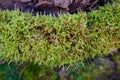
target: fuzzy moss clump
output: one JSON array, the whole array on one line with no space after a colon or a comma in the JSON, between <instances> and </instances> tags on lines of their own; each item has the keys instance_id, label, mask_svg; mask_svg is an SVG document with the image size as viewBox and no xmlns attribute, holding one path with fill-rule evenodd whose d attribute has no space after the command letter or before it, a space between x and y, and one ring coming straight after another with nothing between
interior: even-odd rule
<instances>
[{"instance_id":1,"label":"fuzzy moss clump","mask_svg":"<svg viewBox=\"0 0 120 80\"><path fill-rule=\"evenodd\" d=\"M50 16L45 16L41 15L33 16L27 13L22 13L18 11L10 11L12 12L6 11L0 11L0 58L2 61L11 62L21 63L26 62L32 62L32 63L41 65L46 66L61 66L67 64L71 64L79 61L81 64L85 59L89 58L93 58L93 59L97 56L103 56L108 54L109 50L120 46L120 24L117 19L119 17L120 13L120 6L116 7L118 8L111 7L107 9L106 8L99 10L101 11L97 11L87 14L83 13L70 15L71 14L62 15L58 18ZM115 15L111 18L112 13L113 14ZM101 14L105 14L103 15L101 17ZM107 12L105 11L103 10L107 10ZM110 13L111 15L107 15ZM115 22L117 21L118 23ZM115 25L110 25L113 24Z\"/></svg>"}]
</instances>

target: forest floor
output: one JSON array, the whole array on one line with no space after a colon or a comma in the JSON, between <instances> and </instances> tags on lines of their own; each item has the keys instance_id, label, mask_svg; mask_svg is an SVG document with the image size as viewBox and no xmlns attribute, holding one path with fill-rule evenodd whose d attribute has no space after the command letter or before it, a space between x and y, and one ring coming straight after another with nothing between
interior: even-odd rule
<instances>
[{"instance_id":1,"label":"forest floor","mask_svg":"<svg viewBox=\"0 0 120 80\"><path fill-rule=\"evenodd\" d=\"M96 28L93 32L92 36L96 36L97 35L102 39L97 39L100 41L105 40L102 38L104 38L109 41L116 41L115 45L111 43L109 44L113 46L118 45L117 44L117 40L119 40L120 39L119 34L116 33L119 32L120 28L119 29L120 22L119 18L120 14L119 15L120 9L120 5L117 9L116 5L111 6L104 8L97 12L97 11L100 7L105 5L105 4L110 2L111 4L111 1L107 0L46 0L48 1L40 0L0 0L0 8L1 10L5 10L7 9L11 11L12 10L16 9L16 8L23 12L29 12L35 15L38 13L45 14L43 15L48 15L53 14L51 15L59 16L60 13L63 14L69 13L72 14L82 12L89 12L85 18L87 17L87 27L92 28ZM63 66L59 68L52 68L35 65L28 66L24 65L12 64L4 63L0 60L0 78L4 80L9 80L3 78L8 78L8 77L13 80L18 80L18 77L21 77L21 74L23 75L22 77L24 77L29 80L40 80L38 79L45 80L54 80L60 78L58 79L65 80L96 80L97 77L97 80L120 80L120 53L119 49L117 53L116 51L115 54L103 56L104 57L98 57L92 60L87 59L89 60L84 59L85 63L81 65L81 64L78 65L72 68L71 67L69 71L62 70L65 66ZM27 28L28 27L34 24L36 25L37 24L39 29L43 30L43 33L40 34L45 34L50 40L49 36L53 36L52 34L56 33L54 32L56 31L52 28L48 26L50 25L54 25L52 24L55 20L57 22L55 18L50 17L51 19L47 18L50 16L40 18L35 16L33 22L29 20L30 19L32 20L33 17L25 18L25 14L20 17L22 18L19 18L19 14L15 12L7 12L1 11L0 16L0 33L3 35L8 35L7 39L3 39L7 41L8 41L8 45L10 43L8 39L10 38L11 41L13 41L9 35L14 34L19 36L24 34L28 36L29 32L30 31L26 30ZM74 25L74 21L73 19L76 19L80 17L80 13L78 16L77 14L74 16L73 14L72 19L69 14L69 20L71 20L71 23L65 22L68 18L64 19L65 17L58 19L60 20L62 25L66 25L66 24L71 26L71 24L77 27L76 22ZM103 48L109 45L103 43L102 45L105 45L101 48L101 46L97 48L98 52L96 51L95 55L102 54L101 52L105 52L100 50L109 50ZM100 30L104 32L104 27L108 27L109 25L110 29L108 32L109 33L111 29L111 33L110 35L106 33L103 34L102 33L98 33ZM12 46L14 45L12 44L6 47L8 50L4 49L6 53L9 49L10 48L14 50L14 48L19 45L15 44L16 46ZM5 59L14 55L12 52L10 55L8 54L4 56ZM21 57L17 58L15 54L15 58L12 56L11 60L15 59L14 60L22 59ZM34 59L39 62L42 61L40 58L37 60L38 57L33 54L31 54L37 58ZM48 61L48 65L52 65L52 62L56 64L55 59L51 62ZM23 50L24 44L18 44L20 45L21 50ZM21 24L20 25L22 24L22 29L15 26L17 25ZM29 46L30 45L26 44L25 43L26 49L26 53ZM47 26L47 27L48 29L38 26L41 25ZM18 39L21 42L23 38L20 37L20 40L17 36L16 42ZM51 53L48 55L52 55L50 57L56 57L56 55L54 56L55 55ZM100 36L106 35L110 37L109 38L103 37ZM19 32L13 33L11 33L12 28L13 30L14 28L13 32L17 31ZM62 58L61 62L65 63L64 58ZM36 32L40 33L40 32L36 30L33 34L37 34ZM28 31L28 33L27 34L23 32L24 30ZM94 47L92 44L91 48L92 47L91 51L92 51ZM51 31L49 34L49 30L47 33L47 31L49 28ZM25 53L22 57L26 56L24 55L30 55ZM46 60L46 65L48 60L44 59L43 59L43 61ZM5 37L3 37L2 38L0 34L0 40ZM46 58L46 54L42 54L44 58L44 55ZM96 13L91 11L96 10ZM79 19L75 21L78 21L83 19ZM0 52L1 50L1 46L3 45L0 45ZM13 24L14 20L15 21L17 22ZM59 26L59 23L55 25ZM36 39L37 40L36 36L33 35ZM70 38L74 39L76 38L72 37ZM90 52L88 51L87 56ZM8 19L4 19L6 18L6 15ZM53 22L49 20L54 20ZM27 27L25 29L23 26ZM71 28L71 29L76 30L76 29ZM34 21L35 21L37 22L35 24ZM7 26L12 26L13 27L9 27ZM5 31L7 32L5 34L4 30ZM84 58L84 55L81 57ZM112 33L114 34L116 35L112 35ZM3 41L3 42L7 44L7 43ZM45 63L44 61L42 65ZM38 22L41 21L42 23ZM90 54L93 55L94 53ZM75 57L78 58L79 56ZM8 22L12 21L11 22L11 23ZM97 38L94 38L93 40ZM98 42L99 44L98 40L96 43ZM58 49L56 52L58 51L59 53ZM18 19L15 18L17 17ZM63 19L64 21L62 22ZM54 39L53 42L55 41ZM119 41L118 44L119 46ZM19 55L21 56L22 54ZM71 56L74 57L76 56ZM89 61L91 60L92 62Z\"/></svg>"}]
</instances>

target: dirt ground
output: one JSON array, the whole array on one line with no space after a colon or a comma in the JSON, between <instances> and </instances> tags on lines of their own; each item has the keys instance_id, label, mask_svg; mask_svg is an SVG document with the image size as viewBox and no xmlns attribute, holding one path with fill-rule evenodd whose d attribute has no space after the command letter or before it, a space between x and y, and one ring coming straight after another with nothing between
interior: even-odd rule
<instances>
[{"instance_id":1,"label":"dirt ground","mask_svg":"<svg viewBox=\"0 0 120 80\"><path fill-rule=\"evenodd\" d=\"M5 10L5 9L12 10L16 9L17 8L23 12L32 12L32 13L34 16L37 12L43 14L47 15L51 14L57 16L61 13L62 14L69 13L74 14L72 13L82 12L80 11L88 12L92 10L96 10L99 9L99 6L103 6L107 3L112 1L108 0L0 0L0 9Z\"/></svg>"}]
</instances>

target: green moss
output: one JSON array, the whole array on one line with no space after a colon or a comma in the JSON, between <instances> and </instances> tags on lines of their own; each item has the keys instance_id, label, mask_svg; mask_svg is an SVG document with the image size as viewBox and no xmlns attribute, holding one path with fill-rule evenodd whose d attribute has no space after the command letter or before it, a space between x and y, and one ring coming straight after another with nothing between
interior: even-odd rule
<instances>
[{"instance_id":1,"label":"green moss","mask_svg":"<svg viewBox=\"0 0 120 80\"><path fill-rule=\"evenodd\" d=\"M83 63L84 59L90 58L94 58L93 59L97 56L102 56L107 55L107 54L112 48L119 47L120 41L120 25L119 21L120 13L120 7L118 4L117 9L114 5L99 9L101 10L95 11L87 14L83 13L82 13L71 15L70 14L62 15L58 18L50 16L45 16L41 15L33 16L29 14L25 13L22 13L18 11L10 11L12 12L6 11L0 11L0 59L4 61L11 62L23 63L24 62L32 62L35 64L37 64L45 66L61 66L65 64L71 64L75 62L78 62Z\"/></svg>"},{"instance_id":2,"label":"green moss","mask_svg":"<svg viewBox=\"0 0 120 80\"><path fill-rule=\"evenodd\" d=\"M119 4L120 2L116 3L110 4L105 5L105 7L101 7L100 10L93 11L89 13L88 14L88 18L87 16L88 20L88 25L87 23L88 27L95 26L99 27L100 26L104 26L108 25L109 26L120 27L120 21L119 23L120 19L120 12L119 14L120 10L120 5Z\"/></svg>"}]
</instances>

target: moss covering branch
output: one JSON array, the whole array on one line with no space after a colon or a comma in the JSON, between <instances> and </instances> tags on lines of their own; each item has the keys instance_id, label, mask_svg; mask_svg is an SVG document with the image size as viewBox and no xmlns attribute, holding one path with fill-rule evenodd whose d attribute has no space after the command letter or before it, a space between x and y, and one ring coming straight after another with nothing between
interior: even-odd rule
<instances>
[{"instance_id":1,"label":"moss covering branch","mask_svg":"<svg viewBox=\"0 0 120 80\"><path fill-rule=\"evenodd\" d=\"M89 13L88 14L82 13L70 15L71 14L62 15L58 18L50 16L45 16L41 15L33 16L29 14L25 13L22 13L18 11L10 11L12 12L6 11L0 11L0 59L4 61L11 62L23 63L24 62L32 62L36 64L47 66L60 66L66 64L71 64L78 61L82 63L84 59L89 58L93 58L93 59L97 56L102 56L107 55L107 54L111 48L112 49L116 47L120 47L120 25L119 21L120 13L120 6L115 7L114 3L111 7L109 6L104 7L106 8L101 8L100 10Z\"/></svg>"}]
</instances>

